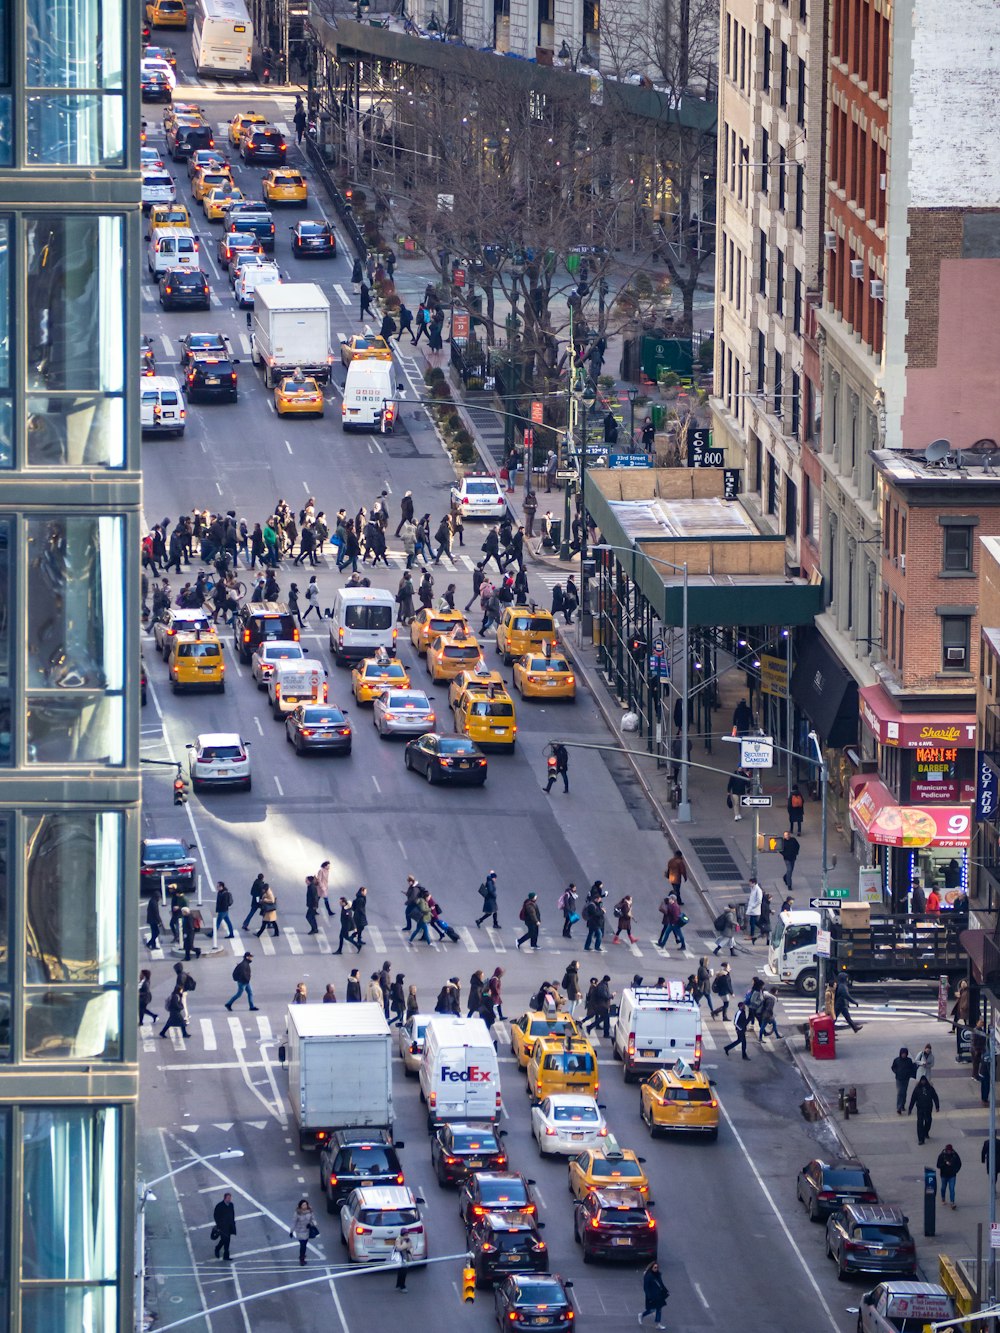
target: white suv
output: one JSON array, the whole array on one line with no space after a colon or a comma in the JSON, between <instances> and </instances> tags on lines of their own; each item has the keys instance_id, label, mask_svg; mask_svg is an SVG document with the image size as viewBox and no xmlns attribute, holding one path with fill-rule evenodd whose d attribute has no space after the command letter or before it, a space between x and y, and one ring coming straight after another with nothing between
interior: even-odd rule
<instances>
[{"instance_id":1,"label":"white suv","mask_svg":"<svg viewBox=\"0 0 1000 1333\"><path fill-rule=\"evenodd\" d=\"M251 659L251 673L259 688L264 689L273 675L275 663L279 661L305 659L306 652L300 643L282 640L267 640L259 644Z\"/></svg>"},{"instance_id":2,"label":"white suv","mask_svg":"<svg viewBox=\"0 0 1000 1333\"><path fill-rule=\"evenodd\" d=\"M252 787L249 751L249 744L242 739L238 733L205 733L198 736L195 742L188 744L190 778L193 792L205 786L239 785L249 792Z\"/></svg>"},{"instance_id":3,"label":"white suv","mask_svg":"<svg viewBox=\"0 0 1000 1333\"><path fill-rule=\"evenodd\" d=\"M467 473L451 491L453 500L461 506L463 517L476 519L480 518L500 520L505 516L507 505L502 485L495 476L487 472Z\"/></svg>"},{"instance_id":4,"label":"white suv","mask_svg":"<svg viewBox=\"0 0 1000 1333\"><path fill-rule=\"evenodd\" d=\"M427 1259L427 1237L418 1206L418 1200L410 1189L404 1186L381 1186L355 1189L340 1210L342 1236L352 1263L388 1262L396 1239L403 1233L409 1237L412 1247L412 1261Z\"/></svg>"}]
</instances>

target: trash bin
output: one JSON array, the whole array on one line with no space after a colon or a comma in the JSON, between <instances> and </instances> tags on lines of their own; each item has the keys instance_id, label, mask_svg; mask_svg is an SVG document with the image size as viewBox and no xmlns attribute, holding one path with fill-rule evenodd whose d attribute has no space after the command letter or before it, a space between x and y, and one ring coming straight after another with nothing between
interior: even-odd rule
<instances>
[{"instance_id":1,"label":"trash bin","mask_svg":"<svg viewBox=\"0 0 1000 1333\"><path fill-rule=\"evenodd\" d=\"M558 550L561 545L562 535L562 518L554 518L551 523L551 537L553 549Z\"/></svg>"},{"instance_id":2,"label":"trash bin","mask_svg":"<svg viewBox=\"0 0 1000 1333\"><path fill-rule=\"evenodd\" d=\"M836 1044L833 1017L825 1014L818 1014L810 1017L810 1049L813 1057L822 1060L831 1060L836 1058Z\"/></svg>"},{"instance_id":3,"label":"trash bin","mask_svg":"<svg viewBox=\"0 0 1000 1333\"><path fill-rule=\"evenodd\" d=\"M655 403L651 405L650 411L652 423L655 431L661 431L665 428L666 418L666 407L661 403Z\"/></svg>"}]
</instances>

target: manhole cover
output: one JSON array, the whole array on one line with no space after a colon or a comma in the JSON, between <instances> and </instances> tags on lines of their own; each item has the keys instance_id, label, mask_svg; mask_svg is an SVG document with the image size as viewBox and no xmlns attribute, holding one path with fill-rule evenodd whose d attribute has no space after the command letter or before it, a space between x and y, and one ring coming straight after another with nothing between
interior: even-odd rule
<instances>
[{"instance_id":1,"label":"manhole cover","mask_svg":"<svg viewBox=\"0 0 1000 1333\"><path fill-rule=\"evenodd\" d=\"M701 864L708 879L714 882L740 880L742 876L740 869L731 854L724 840L716 837L691 838L691 845Z\"/></svg>"}]
</instances>

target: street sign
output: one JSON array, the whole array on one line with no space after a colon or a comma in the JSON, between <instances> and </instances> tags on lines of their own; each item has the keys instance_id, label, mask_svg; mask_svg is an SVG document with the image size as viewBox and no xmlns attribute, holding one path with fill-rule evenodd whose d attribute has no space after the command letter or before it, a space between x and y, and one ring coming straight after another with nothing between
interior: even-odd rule
<instances>
[{"instance_id":1,"label":"street sign","mask_svg":"<svg viewBox=\"0 0 1000 1333\"><path fill-rule=\"evenodd\" d=\"M740 767L753 769L768 768L773 767L773 737L740 737Z\"/></svg>"},{"instance_id":2,"label":"street sign","mask_svg":"<svg viewBox=\"0 0 1000 1333\"><path fill-rule=\"evenodd\" d=\"M531 404L531 420L537 424L543 424L544 420L544 405L542 401L534 400Z\"/></svg>"},{"instance_id":3,"label":"street sign","mask_svg":"<svg viewBox=\"0 0 1000 1333\"><path fill-rule=\"evenodd\" d=\"M644 453L630 454L610 453L609 460L609 466L613 468L626 468L647 467L651 466L649 455Z\"/></svg>"},{"instance_id":4,"label":"street sign","mask_svg":"<svg viewBox=\"0 0 1000 1333\"><path fill-rule=\"evenodd\" d=\"M817 933L817 937L816 954L828 958L831 956L832 942L832 935L830 931L820 929Z\"/></svg>"},{"instance_id":5,"label":"street sign","mask_svg":"<svg viewBox=\"0 0 1000 1333\"><path fill-rule=\"evenodd\" d=\"M649 673L652 678L666 679L670 679L670 666L664 656L653 653L649 655L648 665Z\"/></svg>"},{"instance_id":6,"label":"street sign","mask_svg":"<svg viewBox=\"0 0 1000 1333\"><path fill-rule=\"evenodd\" d=\"M846 901L850 900L850 889L847 887L832 887L828 886L825 891L826 897L832 899Z\"/></svg>"},{"instance_id":7,"label":"street sign","mask_svg":"<svg viewBox=\"0 0 1000 1333\"><path fill-rule=\"evenodd\" d=\"M809 900L809 906L815 910L838 910L842 905L842 901L837 898L832 898L814 897Z\"/></svg>"},{"instance_id":8,"label":"street sign","mask_svg":"<svg viewBox=\"0 0 1000 1333\"><path fill-rule=\"evenodd\" d=\"M664 641L660 636L653 639L652 650L656 655L662 656L664 653Z\"/></svg>"},{"instance_id":9,"label":"street sign","mask_svg":"<svg viewBox=\"0 0 1000 1333\"><path fill-rule=\"evenodd\" d=\"M757 808L768 808L772 806L773 802L773 798L769 795L744 795L740 798L742 807Z\"/></svg>"},{"instance_id":10,"label":"street sign","mask_svg":"<svg viewBox=\"0 0 1000 1333\"><path fill-rule=\"evenodd\" d=\"M733 501L738 499L741 481L741 474L740 469L726 468L724 471L724 481L723 498L727 501Z\"/></svg>"},{"instance_id":11,"label":"street sign","mask_svg":"<svg viewBox=\"0 0 1000 1333\"><path fill-rule=\"evenodd\" d=\"M453 312L451 331L453 340L467 340L470 330L470 315L466 312Z\"/></svg>"},{"instance_id":12,"label":"street sign","mask_svg":"<svg viewBox=\"0 0 1000 1333\"><path fill-rule=\"evenodd\" d=\"M562 481L574 480L576 478L577 474L574 469L559 469L556 473L556 479Z\"/></svg>"}]
</instances>

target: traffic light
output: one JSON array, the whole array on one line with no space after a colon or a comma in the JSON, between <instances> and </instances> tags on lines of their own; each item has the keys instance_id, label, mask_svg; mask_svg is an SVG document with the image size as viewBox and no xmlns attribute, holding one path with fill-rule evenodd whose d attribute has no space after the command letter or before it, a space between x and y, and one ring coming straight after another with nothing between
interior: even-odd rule
<instances>
[{"instance_id":1,"label":"traffic light","mask_svg":"<svg viewBox=\"0 0 1000 1333\"><path fill-rule=\"evenodd\" d=\"M476 1292L476 1271L474 1267L468 1266L464 1266L462 1272L462 1291L463 1301L467 1303L474 1303Z\"/></svg>"},{"instance_id":2,"label":"traffic light","mask_svg":"<svg viewBox=\"0 0 1000 1333\"><path fill-rule=\"evenodd\" d=\"M173 801L175 806L181 806L186 804L188 799L187 792L187 784L183 777L179 775L175 778L173 785Z\"/></svg>"},{"instance_id":3,"label":"traffic light","mask_svg":"<svg viewBox=\"0 0 1000 1333\"><path fill-rule=\"evenodd\" d=\"M629 640L629 650L632 656L637 662L645 657L647 649L646 638L640 633L633 633Z\"/></svg>"}]
</instances>

